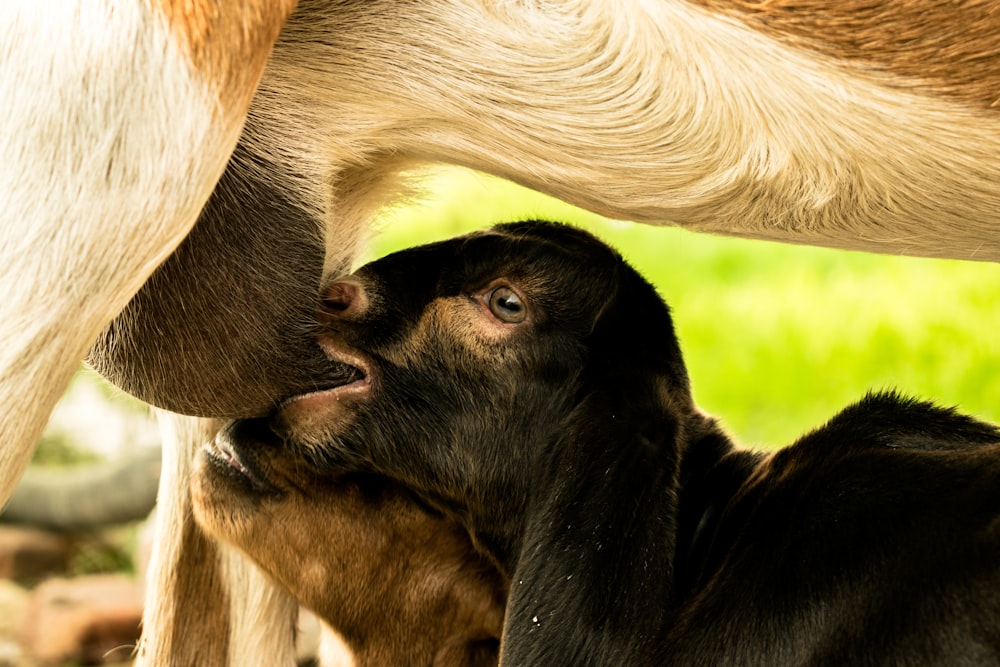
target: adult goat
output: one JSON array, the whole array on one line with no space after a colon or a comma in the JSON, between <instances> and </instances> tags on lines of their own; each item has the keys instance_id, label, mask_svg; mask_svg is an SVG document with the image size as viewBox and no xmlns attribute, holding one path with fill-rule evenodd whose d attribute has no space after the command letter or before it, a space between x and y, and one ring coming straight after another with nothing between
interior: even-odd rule
<instances>
[{"instance_id":1,"label":"adult goat","mask_svg":"<svg viewBox=\"0 0 1000 667\"><path fill-rule=\"evenodd\" d=\"M445 161L499 174L610 216L748 236L888 252L994 260L1000 256L996 230L1000 199L1000 124L994 106L1000 89L999 20L990 2L888 0L884 3L684 0L510 0L344 0L201 2L105 0L50 5L11 0L0 5L0 97L7 105L0 123L0 287L6 297L0 322L0 387L9 406L0 422L0 498L6 498L23 470L47 416L75 367L100 337L93 363L127 390L168 409L210 417L253 415L315 383L308 372L277 373L291 353L319 360L312 338L312 310L322 273L341 273L355 252L371 211L400 192L399 172L420 162ZM189 524L185 490L192 444L168 446L163 485L157 615L147 617L147 661L204 663L212 652L189 641L200 620L172 613L185 597L214 584L213 569L180 568L183 559L218 561L216 549ZM219 632L198 631L233 661L232 646L254 647L223 614ZM165 431L201 441L213 427L169 423ZM217 600L241 598L216 587ZM145 284L144 296L122 312Z\"/></svg>"}]
</instances>

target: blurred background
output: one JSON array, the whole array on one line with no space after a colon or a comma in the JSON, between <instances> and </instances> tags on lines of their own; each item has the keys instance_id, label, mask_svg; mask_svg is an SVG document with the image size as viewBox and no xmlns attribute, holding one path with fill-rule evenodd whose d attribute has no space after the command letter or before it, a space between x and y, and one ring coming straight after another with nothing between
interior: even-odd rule
<instances>
[{"instance_id":1,"label":"blurred background","mask_svg":"<svg viewBox=\"0 0 1000 667\"><path fill-rule=\"evenodd\" d=\"M722 419L743 444L764 449L786 445L871 389L894 388L1000 422L1000 264L895 257L718 237L675 229L610 221L504 181L467 171L441 168L428 173L422 202L385 212L372 243L372 258L400 248L455 235L496 222L541 218L573 223L588 229L618 249L656 287L672 309L677 330L693 382L695 398L702 408Z\"/></svg>"},{"instance_id":2,"label":"blurred background","mask_svg":"<svg viewBox=\"0 0 1000 667\"><path fill-rule=\"evenodd\" d=\"M699 406L721 419L738 440L752 448L771 448L787 445L872 389L893 388L1000 423L1000 265L884 256L725 238L607 220L498 179L455 168L436 168L423 174L421 197L382 212L365 261L402 248L459 234L498 222L545 218L583 226L614 246L655 285L671 307ZM83 369L75 378L52 419L28 477L0 520L0 639L0 666L57 665L125 661L140 599L137 572L142 553L141 520L152 508L157 470L158 433L146 409ZM95 625L125 628L102 644L84 647Z\"/></svg>"}]
</instances>

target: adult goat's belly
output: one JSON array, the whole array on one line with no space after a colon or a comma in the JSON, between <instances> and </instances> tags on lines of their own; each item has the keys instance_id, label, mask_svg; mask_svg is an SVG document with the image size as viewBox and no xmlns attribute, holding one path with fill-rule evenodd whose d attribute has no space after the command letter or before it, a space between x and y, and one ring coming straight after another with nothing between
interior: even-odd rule
<instances>
[{"instance_id":1,"label":"adult goat's belly","mask_svg":"<svg viewBox=\"0 0 1000 667\"><path fill-rule=\"evenodd\" d=\"M112 382L145 402L180 413L211 417L236 417L263 415L282 399L348 380L351 370L328 360L314 341L314 325L325 252L320 227L282 194L278 186L259 181L230 164L191 235L152 277L121 314L106 328L89 355L88 362ZM244 157L239 147L233 161Z\"/></svg>"}]
</instances>

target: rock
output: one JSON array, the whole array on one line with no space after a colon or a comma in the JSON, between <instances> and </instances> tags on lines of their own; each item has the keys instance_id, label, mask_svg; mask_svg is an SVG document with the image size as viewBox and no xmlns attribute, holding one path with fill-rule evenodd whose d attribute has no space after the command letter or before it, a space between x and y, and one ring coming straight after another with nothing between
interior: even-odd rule
<instances>
[{"instance_id":1,"label":"rock","mask_svg":"<svg viewBox=\"0 0 1000 667\"><path fill-rule=\"evenodd\" d=\"M18 629L28 604L29 592L10 581L0 580L0 667L15 667L22 664L22 652L17 640Z\"/></svg>"},{"instance_id":2,"label":"rock","mask_svg":"<svg viewBox=\"0 0 1000 667\"><path fill-rule=\"evenodd\" d=\"M111 525L127 523L144 519L155 505L160 469L160 450L156 448L141 448L128 454L86 465L56 466L29 466L3 511L3 521L10 524L27 525L63 531L89 531Z\"/></svg>"},{"instance_id":3,"label":"rock","mask_svg":"<svg viewBox=\"0 0 1000 667\"><path fill-rule=\"evenodd\" d=\"M54 579L44 582L32 592L21 625L20 640L25 653L42 664L56 665L71 661L86 664L106 664L127 660L139 639L143 592L141 584L131 577L123 575L94 575L70 579Z\"/></svg>"},{"instance_id":4,"label":"rock","mask_svg":"<svg viewBox=\"0 0 1000 667\"><path fill-rule=\"evenodd\" d=\"M0 639L11 639L15 637L20 627L20 620L24 613L28 603L29 592L13 582L5 580L0 580Z\"/></svg>"},{"instance_id":5,"label":"rock","mask_svg":"<svg viewBox=\"0 0 1000 667\"><path fill-rule=\"evenodd\" d=\"M27 527L2 525L0 529L0 578L10 579L22 583L33 583L53 574L64 572L67 565L71 548L70 540L64 535Z\"/></svg>"},{"instance_id":6,"label":"rock","mask_svg":"<svg viewBox=\"0 0 1000 667\"><path fill-rule=\"evenodd\" d=\"M19 667L23 666L23 662L21 650L17 643L11 640L0 639L0 667Z\"/></svg>"}]
</instances>

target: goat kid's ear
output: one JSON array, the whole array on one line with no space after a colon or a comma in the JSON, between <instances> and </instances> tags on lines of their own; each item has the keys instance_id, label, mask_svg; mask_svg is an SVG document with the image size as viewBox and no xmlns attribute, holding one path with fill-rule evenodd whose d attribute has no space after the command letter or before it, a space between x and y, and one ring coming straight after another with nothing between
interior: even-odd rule
<instances>
[{"instance_id":1,"label":"goat kid's ear","mask_svg":"<svg viewBox=\"0 0 1000 667\"><path fill-rule=\"evenodd\" d=\"M589 354L588 382L609 390L609 395L621 397L621 408L627 410L631 407L644 413L655 410L689 412L693 407L688 375L669 309L653 287L623 261L616 276L616 288L613 296L595 321L588 344Z\"/></svg>"},{"instance_id":2,"label":"goat kid's ear","mask_svg":"<svg viewBox=\"0 0 1000 667\"><path fill-rule=\"evenodd\" d=\"M522 549L514 568L502 648L502 665L553 664L658 664L656 638L666 623L664 605L648 605L649 600L669 600L674 586L672 562L676 547L680 460L690 438L705 428L705 418L693 404L686 371L668 309L652 287L622 263L613 295L595 321L588 343L589 351L580 400L567 428L542 460L527 518Z\"/></svg>"},{"instance_id":3,"label":"goat kid's ear","mask_svg":"<svg viewBox=\"0 0 1000 667\"><path fill-rule=\"evenodd\" d=\"M579 420L558 444L559 454L548 462L530 506L521 553L513 573L502 645L502 665L580 664L636 665L657 663L655 638L665 625L664 604L649 605L648 600L669 600L674 586L672 563L676 550L679 455L687 429L669 414L647 415L618 413L619 398L600 391L589 396L581 411L591 418Z\"/></svg>"}]
</instances>

